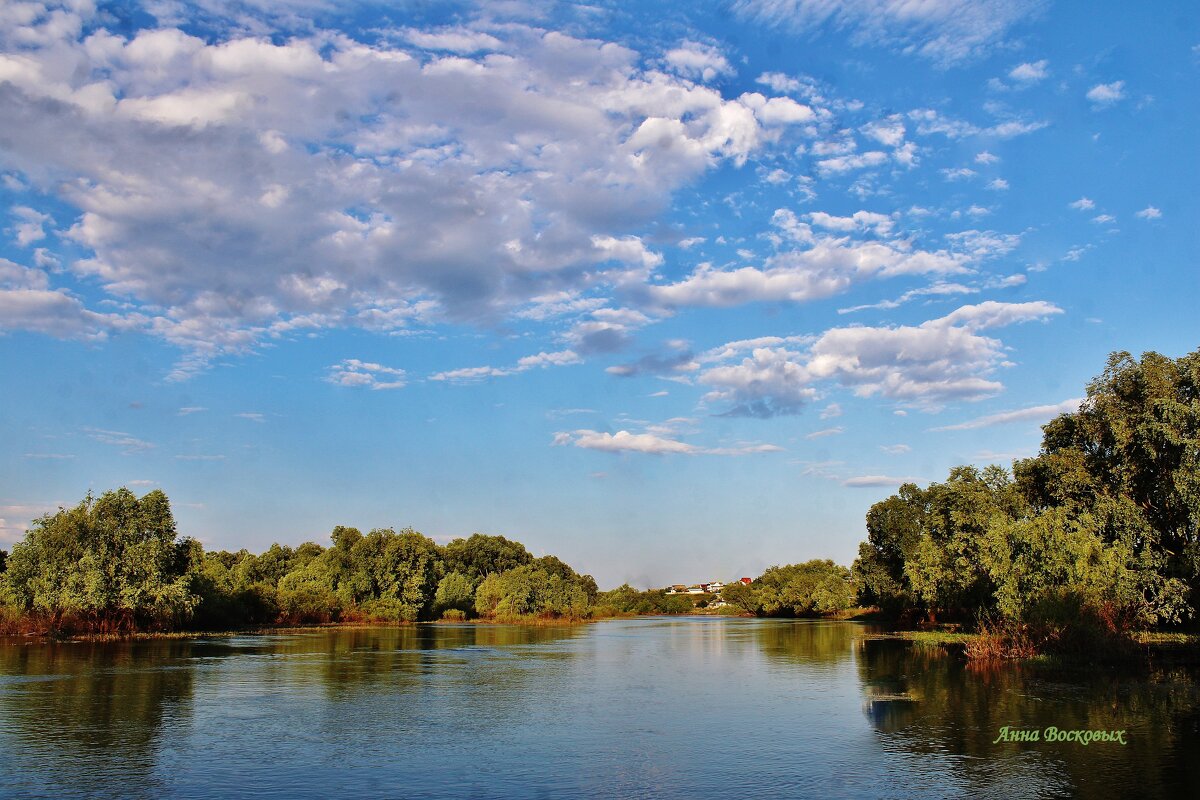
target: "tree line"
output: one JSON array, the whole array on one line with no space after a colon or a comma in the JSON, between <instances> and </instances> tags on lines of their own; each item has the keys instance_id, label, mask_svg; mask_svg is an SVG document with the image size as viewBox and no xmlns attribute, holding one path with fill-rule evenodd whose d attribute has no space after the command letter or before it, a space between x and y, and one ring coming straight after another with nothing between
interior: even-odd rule
<instances>
[{"instance_id":1,"label":"tree line","mask_svg":"<svg viewBox=\"0 0 1200 800\"><path fill-rule=\"evenodd\" d=\"M594 578L580 574L555 556L534 557L519 541L480 534L454 540L443 547L414 530L375 529L365 534L353 527L335 526L329 547L308 541L296 547L274 544L263 553L206 551L197 540L179 536L166 494L156 489L140 498L124 487L39 518L7 556L0 552L0 618L9 628L114 632L143 630L224 629L260 625L360 621L410 621L480 617L491 619L563 618L585 619L605 610Z\"/></svg>"},{"instance_id":2,"label":"tree line","mask_svg":"<svg viewBox=\"0 0 1200 800\"><path fill-rule=\"evenodd\" d=\"M891 616L907 620L954 621L996 632L1004 646L1035 650L1051 647L1095 649L1098 639L1141 629L1177 625L1195 618L1200 589L1200 349L1177 360L1148 352L1139 360L1124 352L1112 354L1104 372L1090 383L1079 412L1062 414L1044 426L1039 454L1013 462L1012 468L959 466L946 479L923 488L911 483L869 509L866 519L867 537L852 568L862 602L877 605Z\"/></svg>"}]
</instances>

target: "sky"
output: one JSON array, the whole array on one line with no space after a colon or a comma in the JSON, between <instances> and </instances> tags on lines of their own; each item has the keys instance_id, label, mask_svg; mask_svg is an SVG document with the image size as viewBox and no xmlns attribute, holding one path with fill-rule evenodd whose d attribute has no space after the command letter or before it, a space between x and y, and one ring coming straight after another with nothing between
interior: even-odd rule
<instances>
[{"instance_id":1,"label":"sky","mask_svg":"<svg viewBox=\"0 0 1200 800\"><path fill-rule=\"evenodd\" d=\"M937 482L956 464L1005 464L1037 453L1042 423L1076 407L1112 351L1181 356L1197 348L1200 7L1183 1L1148 4L976 0L735 0L717 3L143 1L114 3L9 0L0 14L0 548L19 540L31 519L116 487L167 492L181 532L221 550L327 540L333 526L414 528L440 542L477 532L509 536L593 574L604 589L628 580L641 587L758 575L769 564L855 557L867 509L906 481Z\"/></svg>"}]
</instances>

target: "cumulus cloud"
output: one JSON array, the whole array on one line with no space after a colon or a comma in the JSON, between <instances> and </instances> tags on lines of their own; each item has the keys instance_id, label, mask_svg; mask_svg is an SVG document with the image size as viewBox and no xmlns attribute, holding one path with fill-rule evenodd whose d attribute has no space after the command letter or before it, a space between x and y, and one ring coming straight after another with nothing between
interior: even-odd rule
<instances>
[{"instance_id":1,"label":"cumulus cloud","mask_svg":"<svg viewBox=\"0 0 1200 800\"><path fill-rule=\"evenodd\" d=\"M714 388L704 397L705 402L728 406L727 415L765 417L797 413L820 396L820 386L831 383L847 387L860 396L881 396L931 410L954 400L978 400L998 393L1003 385L989 376L1006 358L1002 341L981 334L983 330L1049 318L1063 312L1048 302L1008 303L991 301L961 307L947 315L915 326L872 327L854 326L830 329L813 340L805 350L769 345L754 348L737 363L722 364L700 372L697 382Z\"/></svg>"},{"instance_id":2,"label":"cumulus cloud","mask_svg":"<svg viewBox=\"0 0 1200 800\"><path fill-rule=\"evenodd\" d=\"M1111 83L1094 85L1086 94L1086 98L1092 102L1094 108L1105 108L1113 105L1124 98L1124 81L1116 81Z\"/></svg>"},{"instance_id":3,"label":"cumulus cloud","mask_svg":"<svg viewBox=\"0 0 1200 800\"><path fill-rule=\"evenodd\" d=\"M367 388L375 390L382 390L403 388L407 384L405 369L387 367L378 363L362 361L358 359L346 359L329 368L326 381L335 385L354 388Z\"/></svg>"},{"instance_id":4,"label":"cumulus cloud","mask_svg":"<svg viewBox=\"0 0 1200 800\"><path fill-rule=\"evenodd\" d=\"M13 227L14 240L19 247L26 247L45 238L46 234L43 226L52 220L50 216L25 206L14 206L11 211L13 217L17 220L17 224Z\"/></svg>"},{"instance_id":5,"label":"cumulus cloud","mask_svg":"<svg viewBox=\"0 0 1200 800\"><path fill-rule=\"evenodd\" d=\"M1036 83L1046 78L1049 73L1047 60L1043 59L1035 62L1025 62L1013 68L1008 74L1009 78L1017 82L1024 84Z\"/></svg>"},{"instance_id":6,"label":"cumulus cloud","mask_svg":"<svg viewBox=\"0 0 1200 800\"><path fill-rule=\"evenodd\" d=\"M1019 422L1045 422L1061 414L1077 412L1084 398L1072 398L1056 404L1040 405L1002 412L975 418L964 422L931 428L930 431L946 431L969 430Z\"/></svg>"},{"instance_id":7,"label":"cumulus cloud","mask_svg":"<svg viewBox=\"0 0 1200 800\"><path fill-rule=\"evenodd\" d=\"M964 272L977 255L964 252L919 250L903 239L857 240L838 234L871 232L877 237L886 237L892 233L893 220L890 216L862 211L846 218L819 212L809 215L810 223L802 222L788 209L775 211L772 222L783 239L802 245L804 249L786 249L767 258L763 267L747 266L734 269L719 269L708 263L702 263L686 278L671 284L655 284L642 288L648 302L666 307L693 306L729 307L752 302L777 301L804 302L836 295L865 280L916 274L947 274ZM813 232L813 225L835 232L830 235Z\"/></svg>"},{"instance_id":8,"label":"cumulus cloud","mask_svg":"<svg viewBox=\"0 0 1200 800\"><path fill-rule=\"evenodd\" d=\"M732 75L734 70L722 52L714 46L685 40L676 48L669 50L665 55L665 60L670 69L678 74L705 82L710 82L723 75Z\"/></svg>"},{"instance_id":9,"label":"cumulus cloud","mask_svg":"<svg viewBox=\"0 0 1200 800\"><path fill-rule=\"evenodd\" d=\"M1153 206L1148 206L1146 208L1134 213L1137 218L1148 220L1162 218L1162 212L1157 208Z\"/></svg>"},{"instance_id":10,"label":"cumulus cloud","mask_svg":"<svg viewBox=\"0 0 1200 800\"><path fill-rule=\"evenodd\" d=\"M65 339L103 340L113 328L127 327L129 322L111 314L101 314L88 310L81 301L65 289L51 289L49 276L44 270L24 266L0 257L0 334L7 330L25 330Z\"/></svg>"},{"instance_id":11,"label":"cumulus cloud","mask_svg":"<svg viewBox=\"0 0 1200 800\"><path fill-rule=\"evenodd\" d=\"M736 0L733 7L738 15L767 24L801 32L815 31L827 28L846 28L852 31L852 38L857 44L886 46L917 55L944 66L980 57L1002 43L1011 28L1036 13L1042 4L1034 0L1017 0L1001 3L980 3L967 0L939 0L932 2L913 3L908 0L849 0L833 3L822 0Z\"/></svg>"},{"instance_id":12,"label":"cumulus cloud","mask_svg":"<svg viewBox=\"0 0 1200 800\"><path fill-rule=\"evenodd\" d=\"M24 28L18 14L0 18L0 37L24 42L20 54L0 56L0 131L7 167L75 217L61 234L87 254L70 265L73 274L138 307L128 324L185 350L174 377L186 378L219 354L248 351L264 340L342 326L392 333L431 320L494 321L546 294L583 289L597 265L614 263L643 273L662 261L630 232L655 220L675 191L723 162L739 164L771 141L764 128L811 119L815 111L787 97L730 97L681 75L661 71L626 46L518 24L395 30L369 45L308 21L286 41L259 37L215 11L208 39L186 33L166 14L157 28L131 32L106 28L112 19L83 4L55 13L56 23ZM76 336L99 335L106 324L68 294L43 286L0 297L0 325ZM712 50L687 42L667 62L702 79L728 68ZM43 216L21 218L13 235L28 245L44 237Z\"/></svg>"}]
</instances>

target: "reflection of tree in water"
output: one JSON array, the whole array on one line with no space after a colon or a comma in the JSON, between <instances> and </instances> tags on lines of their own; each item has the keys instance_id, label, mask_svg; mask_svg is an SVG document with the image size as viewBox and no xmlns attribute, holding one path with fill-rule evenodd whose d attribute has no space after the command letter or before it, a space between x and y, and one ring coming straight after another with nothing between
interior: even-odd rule
<instances>
[{"instance_id":1,"label":"reflection of tree in water","mask_svg":"<svg viewBox=\"0 0 1200 800\"><path fill-rule=\"evenodd\" d=\"M814 664L830 664L847 660L850 656L855 637L863 635L864 629L851 623L804 620L764 622L753 626L753 635L760 652L773 663L794 666L810 666Z\"/></svg>"},{"instance_id":2,"label":"reflection of tree in water","mask_svg":"<svg viewBox=\"0 0 1200 800\"><path fill-rule=\"evenodd\" d=\"M1086 669L1067 671L1039 665L1000 664L989 667L970 666L937 650L907 645L903 641L863 639L857 652L866 715L883 738L884 747L894 752L954 759L959 773L972 792L1111 798L1120 786L1136 797L1200 797L1200 687L1196 674L1183 671L1135 674ZM1095 742L1085 747L1073 742L995 742L1003 725L1015 729L1126 730L1127 745Z\"/></svg>"},{"instance_id":3,"label":"reflection of tree in water","mask_svg":"<svg viewBox=\"0 0 1200 800\"><path fill-rule=\"evenodd\" d=\"M49 781L64 791L89 786L89 791L119 793L121 785L153 786L154 770L166 720L189 715L193 691L193 672L186 664L193 646L187 641L164 640L120 643L0 644L0 794L7 789L19 797L36 789L43 794L52 793Z\"/></svg>"},{"instance_id":4,"label":"reflection of tree in water","mask_svg":"<svg viewBox=\"0 0 1200 800\"><path fill-rule=\"evenodd\" d=\"M430 675L453 674L455 666L469 666L485 658L495 666L508 662L520 667L521 655L533 655L535 661L565 657L563 650L543 647L575 637L579 633L568 627L534 627L490 625L417 625L388 628L336 629L318 633L285 637L272 642L273 667L287 672L287 679L302 683L320 683L331 700L341 699L363 691L384 690L390 692L429 684ZM487 675L473 674L472 685L522 671L489 670Z\"/></svg>"}]
</instances>

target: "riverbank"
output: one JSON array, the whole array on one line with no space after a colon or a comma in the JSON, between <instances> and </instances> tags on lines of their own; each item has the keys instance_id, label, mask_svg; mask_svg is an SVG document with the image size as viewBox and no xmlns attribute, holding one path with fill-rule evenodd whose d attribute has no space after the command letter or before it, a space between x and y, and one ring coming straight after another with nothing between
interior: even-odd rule
<instances>
[{"instance_id":1,"label":"riverbank","mask_svg":"<svg viewBox=\"0 0 1200 800\"><path fill-rule=\"evenodd\" d=\"M614 614L586 618L529 616L457 619L444 619L413 622L389 620L357 620L303 624L260 625L220 630L91 632L73 631L29 630L14 632L0 631L0 645L9 642L26 642L71 641L92 642L215 638L311 632L325 630L381 629L423 626L477 625L484 626L516 625L528 627L567 627L604 621L654 615Z\"/></svg>"},{"instance_id":2,"label":"riverbank","mask_svg":"<svg viewBox=\"0 0 1200 800\"><path fill-rule=\"evenodd\" d=\"M1030 663L1079 664L1113 664L1146 663L1200 666L1200 633L1143 631L1114 638L1107 648L1090 651L1043 651L1024 646L1009 646L997 641L995 634L939 630L926 631L899 631L865 635L867 639L905 641L916 647L947 654L974 663L1005 661Z\"/></svg>"}]
</instances>

